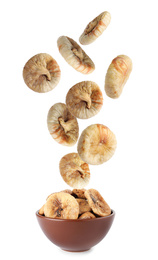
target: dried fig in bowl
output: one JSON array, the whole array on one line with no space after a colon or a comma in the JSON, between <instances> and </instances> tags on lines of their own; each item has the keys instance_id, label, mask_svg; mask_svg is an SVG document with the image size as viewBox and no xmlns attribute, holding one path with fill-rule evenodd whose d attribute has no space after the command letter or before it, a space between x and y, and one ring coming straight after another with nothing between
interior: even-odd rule
<instances>
[{"instance_id":1,"label":"dried fig in bowl","mask_svg":"<svg viewBox=\"0 0 158 260\"><path fill-rule=\"evenodd\" d=\"M79 214L85 213L86 212L90 212L91 210L91 208L87 200L86 199L82 199L76 198L77 201L79 205Z\"/></svg>"},{"instance_id":2,"label":"dried fig in bowl","mask_svg":"<svg viewBox=\"0 0 158 260\"><path fill-rule=\"evenodd\" d=\"M39 210L38 212L39 214L44 216L44 209L45 203Z\"/></svg>"},{"instance_id":3,"label":"dried fig in bowl","mask_svg":"<svg viewBox=\"0 0 158 260\"><path fill-rule=\"evenodd\" d=\"M44 53L41 53L34 56L28 60L23 69L23 78L27 86L34 91L40 93L44 93L50 91L55 88L57 84L58 84L60 79L61 73L59 66L55 59L53 58L48 54Z\"/></svg>"},{"instance_id":4,"label":"dried fig in bowl","mask_svg":"<svg viewBox=\"0 0 158 260\"><path fill-rule=\"evenodd\" d=\"M132 70L132 61L128 56L124 55L120 55L115 58L112 61L107 71L105 79L105 84L104 88L107 95L108 96L112 98L118 98L121 94L123 90L123 88L127 81L129 77Z\"/></svg>"},{"instance_id":5,"label":"dried fig in bowl","mask_svg":"<svg viewBox=\"0 0 158 260\"><path fill-rule=\"evenodd\" d=\"M79 219L92 219L97 217L92 213L90 212L86 212L84 213L79 216Z\"/></svg>"},{"instance_id":6,"label":"dried fig in bowl","mask_svg":"<svg viewBox=\"0 0 158 260\"><path fill-rule=\"evenodd\" d=\"M66 96L66 103L67 107L72 114L76 117L82 119L86 119L94 116L99 112L102 107L103 103L103 98L102 93L99 87L95 82L89 81L84 81L76 84L72 87L69 90Z\"/></svg>"},{"instance_id":7,"label":"dried fig in bowl","mask_svg":"<svg viewBox=\"0 0 158 260\"><path fill-rule=\"evenodd\" d=\"M115 151L117 144L116 138L113 132L107 127L101 124L94 124L89 126L82 132L78 142L78 146L77 147L78 153L82 160L89 164L96 165L102 164L103 163L109 160L113 155Z\"/></svg>"},{"instance_id":8,"label":"dried fig in bowl","mask_svg":"<svg viewBox=\"0 0 158 260\"><path fill-rule=\"evenodd\" d=\"M69 153L61 158L59 165L60 173L64 181L70 186L76 188L82 188L86 186L89 182L90 178L90 172L88 164L81 160L81 159L78 154L79 153Z\"/></svg>"},{"instance_id":9,"label":"dried fig in bowl","mask_svg":"<svg viewBox=\"0 0 158 260\"><path fill-rule=\"evenodd\" d=\"M48 129L50 133L54 140L61 144L66 146L70 146L74 145L77 141L79 133L79 129L77 120L69 111L64 103L55 103L50 109L48 113L47 120Z\"/></svg>"},{"instance_id":10,"label":"dried fig in bowl","mask_svg":"<svg viewBox=\"0 0 158 260\"><path fill-rule=\"evenodd\" d=\"M95 67L95 66L93 62L90 58L76 42L72 39L66 36L60 36L57 41L57 43L59 51L67 63L71 66L76 70L84 74L88 74L94 71Z\"/></svg>"},{"instance_id":11,"label":"dried fig in bowl","mask_svg":"<svg viewBox=\"0 0 158 260\"><path fill-rule=\"evenodd\" d=\"M97 190L93 189L90 189L85 191L85 195L88 201L89 205L92 209L93 212L99 216L100 216L104 217L109 215L111 214L111 210L109 206L101 195Z\"/></svg>"},{"instance_id":12,"label":"dried fig in bowl","mask_svg":"<svg viewBox=\"0 0 158 260\"><path fill-rule=\"evenodd\" d=\"M95 41L103 32L106 29L110 22L111 18L111 16L109 12L105 11L106 12L103 12L94 19L89 23L80 37L79 40L81 44L86 45L91 43Z\"/></svg>"},{"instance_id":13,"label":"dried fig in bowl","mask_svg":"<svg viewBox=\"0 0 158 260\"><path fill-rule=\"evenodd\" d=\"M44 207L44 215L47 217L51 218L66 219L77 219L79 214L79 205L75 198L69 194L67 193L62 192L58 192L51 195L47 200Z\"/></svg>"}]
</instances>

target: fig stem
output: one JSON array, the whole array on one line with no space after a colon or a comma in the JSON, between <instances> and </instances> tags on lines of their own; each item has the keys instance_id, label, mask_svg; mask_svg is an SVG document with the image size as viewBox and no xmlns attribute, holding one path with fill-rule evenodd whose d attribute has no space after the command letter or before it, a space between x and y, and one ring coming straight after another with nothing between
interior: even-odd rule
<instances>
[{"instance_id":1,"label":"fig stem","mask_svg":"<svg viewBox=\"0 0 158 260\"><path fill-rule=\"evenodd\" d=\"M88 24L85 30L85 35L90 34L88 33L92 32L92 30L96 27L98 23L97 19L94 19L93 21Z\"/></svg>"},{"instance_id":2,"label":"fig stem","mask_svg":"<svg viewBox=\"0 0 158 260\"><path fill-rule=\"evenodd\" d=\"M49 72L46 74L44 74L44 75L48 81L51 81L51 76Z\"/></svg>"},{"instance_id":3,"label":"fig stem","mask_svg":"<svg viewBox=\"0 0 158 260\"><path fill-rule=\"evenodd\" d=\"M84 179L84 174L82 172L78 170L79 173L82 179Z\"/></svg>"},{"instance_id":4,"label":"fig stem","mask_svg":"<svg viewBox=\"0 0 158 260\"><path fill-rule=\"evenodd\" d=\"M83 60L84 56L82 50L81 49L73 48L72 49L73 53L81 60Z\"/></svg>"},{"instance_id":5,"label":"fig stem","mask_svg":"<svg viewBox=\"0 0 158 260\"><path fill-rule=\"evenodd\" d=\"M70 123L69 122L65 122L63 118L61 117L58 118L60 124L63 128L65 132L66 133L72 129L72 127Z\"/></svg>"},{"instance_id":6,"label":"fig stem","mask_svg":"<svg viewBox=\"0 0 158 260\"><path fill-rule=\"evenodd\" d=\"M78 93L78 98L82 100L80 101L82 101L86 102L86 106L89 110L91 106L91 98L89 94L84 92L85 93Z\"/></svg>"},{"instance_id":7,"label":"fig stem","mask_svg":"<svg viewBox=\"0 0 158 260\"><path fill-rule=\"evenodd\" d=\"M51 81L51 77L50 72L46 69L41 68L43 69L39 71L39 75L42 76L46 77L46 80Z\"/></svg>"},{"instance_id":8,"label":"fig stem","mask_svg":"<svg viewBox=\"0 0 158 260\"><path fill-rule=\"evenodd\" d=\"M87 103L86 107L89 109L90 109L91 105L91 100L86 101Z\"/></svg>"},{"instance_id":9,"label":"fig stem","mask_svg":"<svg viewBox=\"0 0 158 260\"><path fill-rule=\"evenodd\" d=\"M89 110L91 106L91 99L89 95L87 94L88 95L84 96L83 101L87 102L86 103L86 106Z\"/></svg>"}]
</instances>

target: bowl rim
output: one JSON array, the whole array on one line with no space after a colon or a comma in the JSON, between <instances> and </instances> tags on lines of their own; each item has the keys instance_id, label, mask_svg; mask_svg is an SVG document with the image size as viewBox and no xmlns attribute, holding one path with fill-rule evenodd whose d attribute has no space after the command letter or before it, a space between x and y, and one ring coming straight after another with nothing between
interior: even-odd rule
<instances>
[{"instance_id":1,"label":"bowl rim","mask_svg":"<svg viewBox=\"0 0 158 260\"><path fill-rule=\"evenodd\" d=\"M36 214L36 216L42 219L46 219L52 221L67 222L76 222L91 221L98 221L102 219L112 218L110 217L115 216L116 213L115 212L112 208L111 210L111 214L107 216L101 217L90 219L59 219L51 218L44 216L43 216L38 213L39 211L38 209L35 214Z\"/></svg>"}]
</instances>

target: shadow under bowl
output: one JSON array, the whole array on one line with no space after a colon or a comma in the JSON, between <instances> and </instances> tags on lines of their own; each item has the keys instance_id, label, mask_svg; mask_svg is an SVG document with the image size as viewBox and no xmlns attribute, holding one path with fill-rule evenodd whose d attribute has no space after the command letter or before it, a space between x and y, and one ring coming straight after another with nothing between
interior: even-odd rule
<instances>
[{"instance_id":1,"label":"shadow under bowl","mask_svg":"<svg viewBox=\"0 0 158 260\"><path fill-rule=\"evenodd\" d=\"M115 215L114 209L112 210L110 215L105 217L100 217L93 219L54 219L39 215L37 210L36 215L39 224L42 230L48 239L57 246L64 250L73 252L86 251L97 244L105 237L112 225Z\"/></svg>"}]
</instances>

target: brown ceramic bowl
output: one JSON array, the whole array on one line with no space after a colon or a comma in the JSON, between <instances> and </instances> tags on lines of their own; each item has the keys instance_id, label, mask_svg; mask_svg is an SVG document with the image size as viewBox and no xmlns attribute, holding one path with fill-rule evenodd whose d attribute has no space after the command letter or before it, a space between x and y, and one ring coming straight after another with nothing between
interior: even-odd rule
<instances>
[{"instance_id":1,"label":"brown ceramic bowl","mask_svg":"<svg viewBox=\"0 0 158 260\"><path fill-rule=\"evenodd\" d=\"M93 219L78 219L74 220L66 219L54 219L39 215L37 210L36 214L38 222L42 230L49 240L56 245L62 249L68 251L75 251L73 252L84 251L89 250L89 249L97 244L105 237L109 230L113 222L115 216L115 212L112 210L111 215L110 215L106 217L100 217Z\"/></svg>"}]
</instances>

